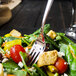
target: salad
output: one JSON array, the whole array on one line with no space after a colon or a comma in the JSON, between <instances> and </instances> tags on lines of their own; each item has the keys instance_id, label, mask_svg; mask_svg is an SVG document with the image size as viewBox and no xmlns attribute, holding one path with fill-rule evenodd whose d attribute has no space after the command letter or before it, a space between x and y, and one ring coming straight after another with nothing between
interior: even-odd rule
<instances>
[{"instance_id":1,"label":"salad","mask_svg":"<svg viewBox=\"0 0 76 76\"><path fill-rule=\"evenodd\" d=\"M29 65L29 63L28 63L31 57L29 54L30 50L31 49L33 44L39 35L40 33L40 29L37 30L33 33L29 35L25 34L24 35L23 37L20 32L14 29L9 33L4 35L2 38L0 35L0 76L76 76L76 43L75 43L65 36L65 33L59 33L52 30L51 31L50 24L46 24L44 28L44 35L46 44L46 48L43 53L39 55L39 59L38 59L37 63Z\"/></svg>"}]
</instances>

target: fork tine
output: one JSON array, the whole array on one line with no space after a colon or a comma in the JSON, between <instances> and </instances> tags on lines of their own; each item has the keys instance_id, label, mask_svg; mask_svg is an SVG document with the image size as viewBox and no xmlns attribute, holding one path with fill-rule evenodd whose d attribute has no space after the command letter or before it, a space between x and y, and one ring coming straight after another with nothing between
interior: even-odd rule
<instances>
[{"instance_id":1,"label":"fork tine","mask_svg":"<svg viewBox=\"0 0 76 76\"><path fill-rule=\"evenodd\" d=\"M34 64L38 61L40 54L44 53L43 52L42 50L41 52L39 52L37 56L35 62L34 60Z\"/></svg>"},{"instance_id":2,"label":"fork tine","mask_svg":"<svg viewBox=\"0 0 76 76\"><path fill-rule=\"evenodd\" d=\"M39 57L40 56L38 56L35 61L34 64L38 61Z\"/></svg>"},{"instance_id":3,"label":"fork tine","mask_svg":"<svg viewBox=\"0 0 76 76\"><path fill-rule=\"evenodd\" d=\"M29 65L37 62L38 58L39 58L39 54L41 54L44 50L45 48L42 47L46 46L42 43L38 41L35 42L39 43L39 45L35 44L33 46L29 53L31 57L31 59L29 61ZM37 47L41 48L42 49L37 49ZM41 46L40 47L40 45L41 45Z\"/></svg>"},{"instance_id":4,"label":"fork tine","mask_svg":"<svg viewBox=\"0 0 76 76\"><path fill-rule=\"evenodd\" d=\"M44 53L42 52L44 51L39 52L41 51L37 52L36 53L32 60L33 64L34 64L38 61L40 54Z\"/></svg>"},{"instance_id":5,"label":"fork tine","mask_svg":"<svg viewBox=\"0 0 76 76\"><path fill-rule=\"evenodd\" d=\"M35 48L35 43L34 43L29 53L30 54L34 51L36 47Z\"/></svg>"},{"instance_id":6,"label":"fork tine","mask_svg":"<svg viewBox=\"0 0 76 76\"><path fill-rule=\"evenodd\" d=\"M30 58L27 65L29 66L31 61L32 61L33 58L36 53L36 52L32 55L28 55L32 57Z\"/></svg>"},{"instance_id":7,"label":"fork tine","mask_svg":"<svg viewBox=\"0 0 76 76\"><path fill-rule=\"evenodd\" d=\"M31 62L30 60L30 64L31 64L35 63L35 59L37 61L36 59L38 59L38 56L40 52L36 53L35 51L34 57L33 55Z\"/></svg>"},{"instance_id":8,"label":"fork tine","mask_svg":"<svg viewBox=\"0 0 76 76\"><path fill-rule=\"evenodd\" d=\"M31 59L30 60L32 61L36 53L37 52L32 52L35 54L31 55Z\"/></svg>"},{"instance_id":9,"label":"fork tine","mask_svg":"<svg viewBox=\"0 0 76 76\"><path fill-rule=\"evenodd\" d=\"M40 52L39 52L37 53L36 53L34 57L33 58L33 59L37 58Z\"/></svg>"},{"instance_id":10,"label":"fork tine","mask_svg":"<svg viewBox=\"0 0 76 76\"><path fill-rule=\"evenodd\" d=\"M33 51L30 55L32 56L36 56L34 54L37 52L34 50Z\"/></svg>"},{"instance_id":11,"label":"fork tine","mask_svg":"<svg viewBox=\"0 0 76 76\"><path fill-rule=\"evenodd\" d=\"M30 53L28 54L33 56L35 49L31 50L31 52L28 52Z\"/></svg>"},{"instance_id":12,"label":"fork tine","mask_svg":"<svg viewBox=\"0 0 76 76\"><path fill-rule=\"evenodd\" d=\"M35 58L34 64L38 61L40 52L39 52L36 57L36 60Z\"/></svg>"},{"instance_id":13,"label":"fork tine","mask_svg":"<svg viewBox=\"0 0 76 76\"><path fill-rule=\"evenodd\" d=\"M31 55L33 53L34 49L32 48L29 53Z\"/></svg>"},{"instance_id":14,"label":"fork tine","mask_svg":"<svg viewBox=\"0 0 76 76\"><path fill-rule=\"evenodd\" d=\"M40 52L39 52L34 55L36 56L34 56L32 61L35 62L36 60L39 56Z\"/></svg>"},{"instance_id":15,"label":"fork tine","mask_svg":"<svg viewBox=\"0 0 76 76\"><path fill-rule=\"evenodd\" d=\"M36 56L36 52L33 52L35 53L31 56L30 63L31 65L35 59L34 60L34 56Z\"/></svg>"}]
</instances>

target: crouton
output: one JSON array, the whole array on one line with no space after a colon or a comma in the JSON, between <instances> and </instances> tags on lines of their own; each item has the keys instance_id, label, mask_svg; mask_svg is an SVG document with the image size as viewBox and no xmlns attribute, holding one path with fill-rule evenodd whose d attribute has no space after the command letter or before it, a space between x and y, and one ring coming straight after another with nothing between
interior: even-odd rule
<instances>
[{"instance_id":1,"label":"crouton","mask_svg":"<svg viewBox=\"0 0 76 76\"><path fill-rule=\"evenodd\" d=\"M21 35L21 33L14 29L10 32L10 34L11 36L16 37L20 37Z\"/></svg>"},{"instance_id":2,"label":"crouton","mask_svg":"<svg viewBox=\"0 0 76 76\"><path fill-rule=\"evenodd\" d=\"M51 30L46 34L49 36L53 39L57 38L56 37L56 33L52 30Z\"/></svg>"},{"instance_id":3,"label":"crouton","mask_svg":"<svg viewBox=\"0 0 76 76\"><path fill-rule=\"evenodd\" d=\"M44 52L41 54L40 55L37 63L38 67L41 67L47 65L54 64L56 62L57 58L57 51L55 50L52 51Z\"/></svg>"}]
</instances>

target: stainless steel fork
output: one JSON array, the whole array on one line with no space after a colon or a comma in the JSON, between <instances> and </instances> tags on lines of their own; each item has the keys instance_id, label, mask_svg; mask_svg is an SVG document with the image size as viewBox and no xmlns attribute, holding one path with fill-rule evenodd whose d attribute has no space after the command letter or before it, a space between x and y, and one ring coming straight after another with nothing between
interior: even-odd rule
<instances>
[{"instance_id":1,"label":"stainless steel fork","mask_svg":"<svg viewBox=\"0 0 76 76\"><path fill-rule=\"evenodd\" d=\"M49 12L54 0L48 0L45 11L43 17L41 29L41 32L39 36L32 47L32 48L29 53L31 57L30 62L29 60L30 65L32 63L36 63L38 60L40 54L45 50L46 46L46 45L43 34L44 27L46 20L47 17Z\"/></svg>"}]
</instances>

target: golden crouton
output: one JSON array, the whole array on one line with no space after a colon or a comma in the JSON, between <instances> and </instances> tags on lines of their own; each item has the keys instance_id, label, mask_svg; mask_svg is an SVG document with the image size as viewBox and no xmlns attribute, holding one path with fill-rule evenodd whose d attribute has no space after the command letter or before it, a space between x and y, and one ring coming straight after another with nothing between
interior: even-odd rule
<instances>
[{"instance_id":1,"label":"golden crouton","mask_svg":"<svg viewBox=\"0 0 76 76\"><path fill-rule=\"evenodd\" d=\"M56 38L56 33L52 30L51 30L46 34L49 36L53 39Z\"/></svg>"},{"instance_id":2,"label":"golden crouton","mask_svg":"<svg viewBox=\"0 0 76 76\"><path fill-rule=\"evenodd\" d=\"M11 36L16 37L20 37L21 35L21 33L14 29L10 32L10 34Z\"/></svg>"},{"instance_id":3,"label":"golden crouton","mask_svg":"<svg viewBox=\"0 0 76 76\"><path fill-rule=\"evenodd\" d=\"M44 52L39 56L39 59L37 63L38 67L43 67L41 66L53 64L56 62L57 58L57 51L55 50L52 51Z\"/></svg>"}]
</instances>

